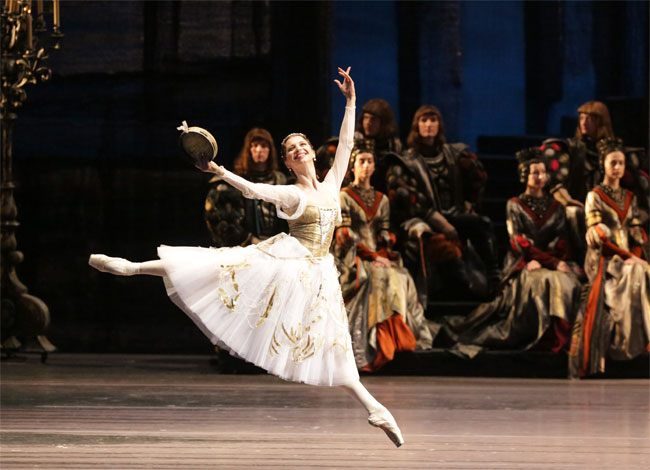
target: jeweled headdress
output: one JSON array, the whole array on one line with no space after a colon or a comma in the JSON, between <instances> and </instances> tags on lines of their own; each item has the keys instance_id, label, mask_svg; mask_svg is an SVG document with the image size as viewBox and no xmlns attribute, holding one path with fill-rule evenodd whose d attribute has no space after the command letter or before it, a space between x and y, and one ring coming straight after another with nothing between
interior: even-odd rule
<instances>
[{"instance_id":1,"label":"jeweled headdress","mask_svg":"<svg viewBox=\"0 0 650 470\"><path fill-rule=\"evenodd\" d=\"M530 147L518 151L515 155L518 162L518 171L520 182L526 185L528 178L529 171L531 163L542 163L547 164L546 158L540 148L536 147Z\"/></svg>"},{"instance_id":2,"label":"jeweled headdress","mask_svg":"<svg viewBox=\"0 0 650 470\"><path fill-rule=\"evenodd\" d=\"M604 161L604 158L609 154L613 152L619 151L624 153L624 149L623 142L620 138L611 137L609 138L602 139L597 142L597 147L599 154L599 159Z\"/></svg>"},{"instance_id":3,"label":"jeweled headdress","mask_svg":"<svg viewBox=\"0 0 650 470\"><path fill-rule=\"evenodd\" d=\"M598 154L598 158L601 174L605 175L604 174L604 165L606 156L614 152L620 151L621 153L625 154L625 150L623 142L620 138L613 137L609 137L599 140L597 143Z\"/></svg>"}]
</instances>

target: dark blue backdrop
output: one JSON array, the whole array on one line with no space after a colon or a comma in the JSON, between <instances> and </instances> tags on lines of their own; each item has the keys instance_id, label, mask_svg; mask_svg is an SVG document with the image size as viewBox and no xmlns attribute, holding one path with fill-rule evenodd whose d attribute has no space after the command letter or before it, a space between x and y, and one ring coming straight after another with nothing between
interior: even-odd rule
<instances>
[{"instance_id":1,"label":"dark blue backdrop","mask_svg":"<svg viewBox=\"0 0 650 470\"><path fill-rule=\"evenodd\" d=\"M423 102L441 107L451 141L460 140L481 152L478 136L512 136L538 142L543 136L571 133L576 107L588 99L605 99L612 108L615 130L631 143L648 146L648 2L230 2L142 2L64 1L60 9L65 37L62 50L52 55L53 79L48 83L27 88L28 100L18 116L14 146L19 216L18 246L26 255L17 272L32 292L47 301L52 313L51 340L65 351L197 352L211 349L196 328L167 299L159 279L124 279L98 274L86 266L89 253L100 252L142 260L155 257L157 244L209 245L210 240L201 215L209 178L189 166L178 154L176 126L183 120L211 129L220 143L220 161L228 165L238 151L246 131L253 126L266 126L278 141L290 131L305 131L316 145L338 130L343 101L333 83L336 65L352 65L359 92L359 106L372 97L386 98L393 106L404 138L414 111ZM510 150L500 161L504 172L491 172L487 198L502 190L492 207L495 219L503 216L502 199L517 190Z\"/></svg>"}]
</instances>

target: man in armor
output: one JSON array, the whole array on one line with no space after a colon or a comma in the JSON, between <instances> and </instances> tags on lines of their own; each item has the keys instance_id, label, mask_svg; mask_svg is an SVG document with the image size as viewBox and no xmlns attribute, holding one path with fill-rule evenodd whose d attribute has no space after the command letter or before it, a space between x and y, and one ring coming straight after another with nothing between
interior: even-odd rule
<instances>
[{"instance_id":1,"label":"man in armor","mask_svg":"<svg viewBox=\"0 0 650 470\"><path fill-rule=\"evenodd\" d=\"M415 278L428 278L428 290L442 289L446 292L467 293L476 298L484 298L488 293L489 287L495 286L500 276L493 226L489 218L478 214L487 176L481 163L464 143L446 144L442 118L438 108L425 104L416 111L407 143L409 149L402 155L396 156L389 165L386 179L394 220L406 234L404 253L410 267L421 274ZM436 264L442 264L445 274L438 282L433 281Z\"/></svg>"}]
</instances>

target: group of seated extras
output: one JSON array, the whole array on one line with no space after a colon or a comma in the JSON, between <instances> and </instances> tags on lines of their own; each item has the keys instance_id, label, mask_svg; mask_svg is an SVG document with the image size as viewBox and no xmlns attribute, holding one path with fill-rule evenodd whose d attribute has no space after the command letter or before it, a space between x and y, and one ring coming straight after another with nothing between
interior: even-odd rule
<instances>
[{"instance_id":1,"label":"group of seated extras","mask_svg":"<svg viewBox=\"0 0 650 470\"><path fill-rule=\"evenodd\" d=\"M364 371L375 371L394 358L395 351L428 349L441 343L455 352L472 358L482 349L568 351L570 377L579 377L604 372L605 359L626 360L650 351L650 275L647 227L649 198L647 166L643 149L626 148L614 135L607 106L590 100L578 109L579 121L574 139L547 139L539 146L517 151L518 175L524 191L506 202L506 222L510 245L501 268L492 221L480 213L487 177L483 165L464 143L447 143L441 112L433 105L423 105L415 112L405 148L400 140L391 106L383 99L372 99L363 106L358 118L348 180L340 194L342 217L331 250L337 261L357 366ZM205 204L205 218L216 246L248 245L287 230L286 222L277 217L273 204L245 198L225 182L213 180ZM279 166L274 140L266 129L251 128L234 163L234 172L252 181L270 184L292 183ZM424 311L431 300L483 301L465 318L434 311L436 321L425 318ZM333 137L316 150L316 168L321 177L328 172L338 141Z\"/></svg>"}]
</instances>

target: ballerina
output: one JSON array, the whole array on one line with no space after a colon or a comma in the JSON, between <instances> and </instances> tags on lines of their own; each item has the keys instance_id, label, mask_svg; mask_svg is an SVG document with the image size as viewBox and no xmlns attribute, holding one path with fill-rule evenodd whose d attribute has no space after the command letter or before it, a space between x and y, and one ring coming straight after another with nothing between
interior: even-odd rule
<instances>
[{"instance_id":1,"label":"ballerina","mask_svg":"<svg viewBox=\"0 0 650 470\"><path fill-rule=\"evenodd\" d=\"M315 151L307 137L299 133L289 134L281 143L282 156L287 167L296 177L295 185L272 185L249 182L206 158L196 164L203 171L213 173L239 190L248 198L257 198L275 204L278 216L288 221L290 234L281 233L258 244L245 247L222 248L178 247L160 246L158 250L159 260L136 263L124 259L95 254L90 256L89 265L101 271L121 275L148 274L162 277L171 300L185 312L214 344L284 379L316 385L342 386L368 410L368 423L383 430L397 447L405 442L392 414L370 394L360 382L353 354L346 313L333 256L328 252L333 233L340 216L339 190L347 169L353 142L356 95L349 68L337 70L343 81L334 80L347 101L334 164L322 183L318 181L314 165Z\"/></svg>"}]
</instances>

